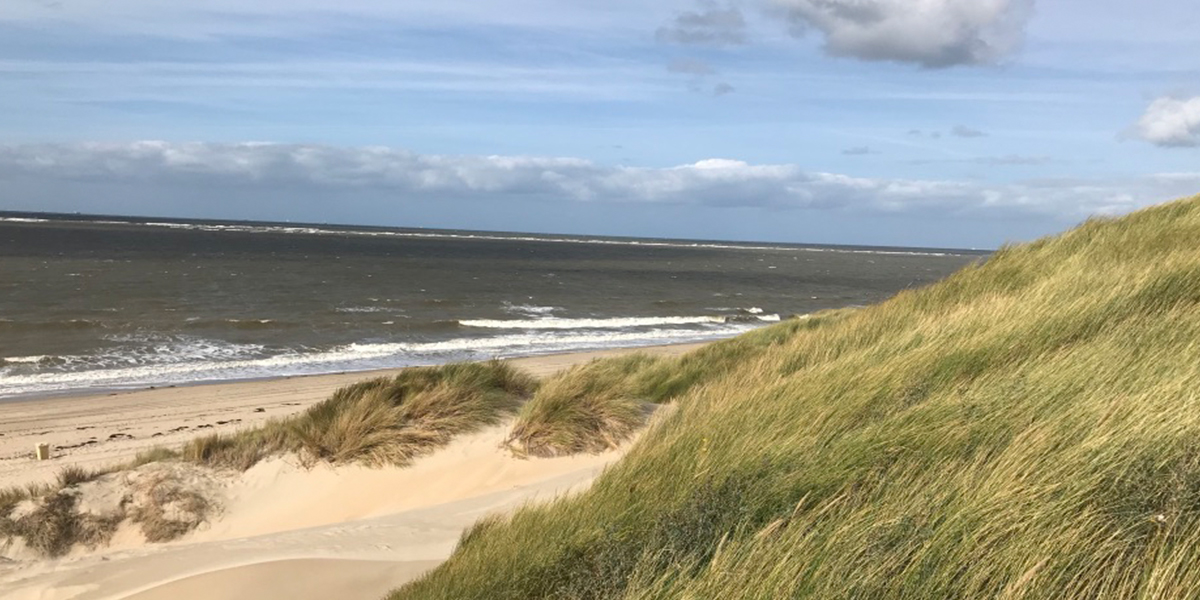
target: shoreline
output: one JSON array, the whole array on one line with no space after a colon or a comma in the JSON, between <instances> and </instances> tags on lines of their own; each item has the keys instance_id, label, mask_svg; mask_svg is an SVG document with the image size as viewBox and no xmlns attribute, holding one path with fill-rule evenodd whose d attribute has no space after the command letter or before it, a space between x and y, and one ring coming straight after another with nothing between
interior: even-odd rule
<instances>
[{"instance_id":1,"label":"shoreline","mask_svg":"<svg viewBox=\"0 0 1200 600\"><path fill-rule=\"evenodd\" d=\"M328 397L337 388L366 379L390 375L413 367L204 383L102 392L87 390L77 395L0 400L0 488L52 479L63 467L72 466L95 469L132 460L138 453L157 446L177 447L201 435L225 434L257 426L269 420L293 415ZM712 342L622 348L517 357L502 359L540 378L596 358L640 352L674 357ZM52 460L35 461L32 450L36 443L49 443L52 447Z\"/></svg>"},{"instance_id":2,"label":"shoreline","mask_svg":"<svg viewBox=\"0 0 1200 600\"><path fill-rule=\"evenodd\" d=\"M0 407L15 403L38 402L87 397L115 396L147 391L262 382L312 377L359 375L369 378L381 374L394 373L403 369L436 366L458 362L484 362L489 360L518 361L564 355L616 352L620 353L642 350L653 351L658 348L681 346L697 346L732 338L746 332L740 332L727 335L682 341L675 343L570 349L496 356L488 358L467 358L383 368L375 367L274 375L239 377L228 379L198 379L178 382L148 383L131 384L126 386L99 386L47 391L29 392L8 396L0 395ZM767 322L764 326L775 324Z\"/></svg>"}]
</instances>

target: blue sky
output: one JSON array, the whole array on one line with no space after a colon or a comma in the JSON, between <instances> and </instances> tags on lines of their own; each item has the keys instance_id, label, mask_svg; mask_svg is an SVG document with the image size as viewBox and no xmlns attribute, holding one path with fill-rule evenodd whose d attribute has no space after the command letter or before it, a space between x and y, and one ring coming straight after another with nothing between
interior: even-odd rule
<instances>
[{"instance_id":1,"label":"blue sky","mask_svg":"<svg viewBox=\"0 0 1200 600\"><path fill-rule=\"evenodd\" d=\"M333 2L327 0L164 2L143 0L11 0L0 7L0 134L0 209L70 211L630 235L894 245L988 247L1062 230L1094 214L1117 214L1200 190L1200 13L1187 0L1096 1L968 0L547 1Z\"/></svg>"}]
</instances>

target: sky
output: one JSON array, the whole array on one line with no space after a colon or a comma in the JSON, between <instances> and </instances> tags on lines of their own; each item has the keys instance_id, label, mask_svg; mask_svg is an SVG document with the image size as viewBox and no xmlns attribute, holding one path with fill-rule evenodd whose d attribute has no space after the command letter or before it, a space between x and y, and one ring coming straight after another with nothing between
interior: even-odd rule
<instances>
[{"instance_id":1,"label":"sky","mask_svg":"<svg viewBox=\"0 0 1200 600\"><path fill-rule=\"evenodd\" d=\"M1113 215L1200 192L1200 14L1191 0L538 0L341 1L321 0L4 0L0 16L0 210L68 212L811 243L991 248L1064 230L1090 217Z\"/></svg>"}]
</instances>

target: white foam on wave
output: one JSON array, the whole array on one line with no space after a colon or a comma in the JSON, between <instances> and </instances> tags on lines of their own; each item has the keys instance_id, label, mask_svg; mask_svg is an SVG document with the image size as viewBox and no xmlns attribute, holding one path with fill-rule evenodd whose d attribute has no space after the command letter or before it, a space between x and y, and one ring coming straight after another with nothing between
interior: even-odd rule
<instances>
[{"instance_id":1,"label":"white foam on wave","mask_svg":"<svg viewBox=\"0 0 1200 600\"><path fill-rule=\"evenodd\" d=\"M549 317L533 319L519 319L497 320L493 319L461 320L460 324L467 327L494 329L547 330L595 329L622 329L647 327L726 324L738 320L723 316L676 316L674 317L645 317L576 319ZM752 319L767 322L780 321L780 316L756 314Z\"/></svg>"},{"instance_id":2,"label":"white foam on wave","mask_svg":"<svg viewBox=\"0 0 1200 600\"><path fill-rule=\"evenodd\" d=\"M32 356L8 357L0 358L0 362L12 364L35 364L43 361L49 358L47 355L34 355Z\"/></svg>"},{"instance_id":3,"label":"white foam on wave","mask_svg":"<svg viewBox=\"0 0 1200 600\"><path fill-rule=\"evenodd\" d=\"M49 222L49 219L28 218L10 217L0 217L0 222L25 223L38 223Z\"/></svg>"},{"instance_id":4,"label":"white foam on wave","mask_svg":"<svg viewBox=\"0 0 1200 600\"><path fill-rule=\"evenodd\" d=\"M621 329L637 327L646 327L676 325L715 324L725 324L725 317L715 316L697 316L695 317L645 317L577 319L551 317L535 319L522 319L500 320L487 319L471 320L461 320L460 324L467 327L497 329L556 330L581 329Z\"/></svg>"},{"instance_id":5,"label":"white foam on wave","mask_svg":"<svg viewBox=\"0 0 1200 600\"><path fill-rule=\"evenodd\" d=\"M349 344L322 351L306 352L291 351L269 356L248 356L262 351L261 347L234 345L223 342L193 340L183 347L158 347L157 352L174 358L139 364L136 358L116 364L107 361L79 370L0 375L0 398L27 395L91 389L120 389L162 385L261 378L434 364L458 360L471 360L617 347L630 347L703 341L736 335L755 328L753 323L736 323L706 330L662 329L645 331L595 331L553 335L542 333L514 333L484 338L461 338L435 342L413 343L386 342Z\"/></svg>"},{"instance_id":6,"label":"white foam on wave","mask_svg":"<svg viewBox=\"0 0 1200 600\"><path fill-rule=\"evenodd\" d=\"M513 304L505 302L502 309L506 312L531 316L543 316L552 314L555 310L560 310L559 307L549 306L543 306L527 304Z\"/></svg>"}]
</instances>

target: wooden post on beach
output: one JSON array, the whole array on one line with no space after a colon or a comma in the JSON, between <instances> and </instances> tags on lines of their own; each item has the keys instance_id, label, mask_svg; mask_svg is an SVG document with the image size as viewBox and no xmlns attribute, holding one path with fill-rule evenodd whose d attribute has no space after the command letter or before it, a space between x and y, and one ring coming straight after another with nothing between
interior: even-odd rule
<instances>
[{"instance_id":1,"label":"wooden post on beach","mask_svg":"<svg viewBox=\"0 0 1200 600\"><path fill-rule=\"evenodd\" d=\"M35 451L37 460L42 461L50 459L50 445L46 443L38 443L35 447Z\"/></svg>"}]
</instances>

